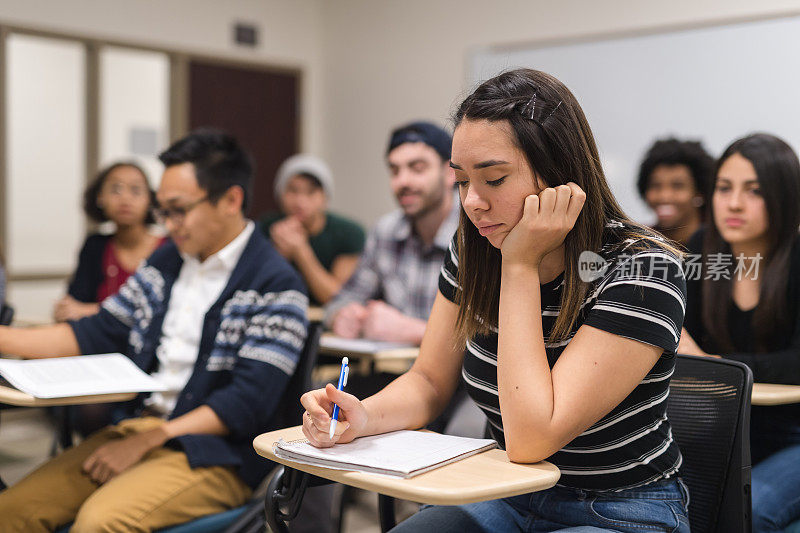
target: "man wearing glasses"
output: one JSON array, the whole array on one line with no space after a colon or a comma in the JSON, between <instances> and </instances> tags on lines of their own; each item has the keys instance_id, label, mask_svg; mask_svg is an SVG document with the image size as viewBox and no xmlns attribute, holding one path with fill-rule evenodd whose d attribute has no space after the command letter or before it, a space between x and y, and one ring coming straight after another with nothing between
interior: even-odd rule
<instances>
[{"instance_id":1,"label":"man wearing glasses","mask_svg":"<svg viewBox=\"0 0 800 533\"><path fill-rule=\"evenodd\" d=\"M250 442L268 427L296 365L305 339L307 297L299 276L244 216L251 189L252 167L248 156L231 136L215 131L197 131L180 140L159 156L166 168L157 194L159 207L154 213L173 239L155 252L114 296L105 299L98 314L70 323L35 329L0 328L0 351L33 358L122 351L168 389L115 408L116 425L103 428L0 494L0 531L49 531L74 519L73 531L149 531L244 504L270 465L257 457Z\"/></svg>"}]
</instances>

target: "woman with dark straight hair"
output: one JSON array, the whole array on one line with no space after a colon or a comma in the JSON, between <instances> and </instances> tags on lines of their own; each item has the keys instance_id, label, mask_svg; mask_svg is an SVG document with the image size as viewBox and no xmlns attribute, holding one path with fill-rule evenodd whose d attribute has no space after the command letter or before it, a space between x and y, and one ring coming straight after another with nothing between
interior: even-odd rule
<instances>
[{"instance_id":1,"label":"woman with dark straight hair","mask_svg":"<svg viewBox=\"0 0 800 533\"><path fill-rule=\"evenodd\" d=\"M484 82L461 104L456 114L451 165L455 170L462 208L460 224L442 269L439 289L415 366L378 393L362 401L331 386L307 393L300 399L306 410L302 430L312 444L323 447L369 435L424 426L444 408L462 378L469 394L485 414L494 438L514 462L530 463L548 459L562 470L558 485L549 490L487 502L451 507L427 507L397 527L397 531L629 531L656 530L688 532L687 492L676 475L682 460L666 417L666 400L684 311L685 287L679 253L658 234L629 220L615 200L606 181L591 130L575 97L560 81L544 73L528 69L510 71ZM328 437L333 401L344 415L332 439Z\"/></svg>"},{"instance_id":2,"label":"woman with dark straight hair","mask_svg":"<svg viewBox=\"0 0 800 533\"><path fill-rule=\"evenodd\" d=\"M800 223L800 162L789 145L775 136L759 133L735 141L725 151L718 162L708 216L709 224L689 241L689 249L701 260L702 269L689 279L686 320L679 351L697 355L712 354L744 362L752 369L756 382L800 384L800 239L797 234ZM751 413L753 531L781 531L792 521L800 519L800 404L781 406L753 406Z\"/></svg>"}]
</instances>

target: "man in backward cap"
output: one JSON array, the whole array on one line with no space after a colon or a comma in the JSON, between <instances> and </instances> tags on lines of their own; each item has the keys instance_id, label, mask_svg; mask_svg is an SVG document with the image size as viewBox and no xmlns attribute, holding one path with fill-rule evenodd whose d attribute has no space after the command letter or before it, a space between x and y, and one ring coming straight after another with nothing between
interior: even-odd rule
<instances>
[{"instance_id":1,"label":"man in backward cap","mask_svg":"<svg viewBox=\"0 0 800 533\"><path fill-rule=\"evenodd\" d=\"M350 338L364 337L368 339L420 344L436 293L439 271L458 222L459 202L454 191L455 175L449 164L452 138L448 132L430 122L414 122L395 129L390 136L386 157L391 179L390 187L401 208L382 217L369 234L364 251L354 273L327 307L325 321L337 335Z\"/></svg>"}]
</instances>

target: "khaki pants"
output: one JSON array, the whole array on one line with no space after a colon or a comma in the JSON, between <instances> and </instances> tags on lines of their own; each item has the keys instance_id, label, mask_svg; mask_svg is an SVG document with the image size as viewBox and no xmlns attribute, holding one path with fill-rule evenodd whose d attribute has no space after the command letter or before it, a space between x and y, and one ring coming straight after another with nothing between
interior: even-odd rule
<instances>
[{"instance_id":1,"label":"khaki pants","mask_svg":"<svg viewBox=\"0 0 800 533\"><path fill-rule=\"evenodd\" d=\"M73 532L148 532L155 529L185 522L203 515L224 511L246 503L252 490L241 481L231 468L218 466L191 469L183 452L166 448L158 448L147 454L141 462L102 485L97 485L81 469L82 462L98 447L110 441L157 427L163 420L152 417L127 420L99 431L78 445L46 463L15 485L0 493L0 533L52 531L74 519Z\"/></svg>"}]
</instances>

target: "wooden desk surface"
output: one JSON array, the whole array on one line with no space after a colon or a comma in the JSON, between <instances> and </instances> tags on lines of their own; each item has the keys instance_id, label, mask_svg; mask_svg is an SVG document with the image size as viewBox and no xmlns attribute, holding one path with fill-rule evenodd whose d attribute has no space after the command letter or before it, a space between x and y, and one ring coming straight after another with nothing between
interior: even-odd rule
<instances>
[{"instance_id":1,"label":"wooden desk surface","mask_svg":"<svg viewBox=\"0 0 800 533\"><path fill-rule=\"evenodd\" d=\"M317 476L360 488L415 502L442 505L464 504L512 496L547 489L555 485L561 475L558 468L550 463L522 464L511 463L504 451L497 449L487 451L408 479L403 479L360 472L336 470L300 464L276 457L271 447L280 437L286 440L302 438L301 426L297 426L259 435L254 441L254 448L261 455L271 460Z\"/></svg>"},{"instance_id":2,"label":"wooden desk surface","mask_svg":"<svg viewBox=\"0 0 800 533\"><path fill-rule=\"evenodd\" d=\"M800 385L767 384L765 383L754 383L751 400L752 405L759 405L763 406L788 404L793 403L800 403Z\"/></svg>"},{"instance_id":3,"label":"wooden desk surface","mask_svg":"<svg viewBox=\"0 0 800 533\"><path fill-rule=\"evenodd\" d=\"M136 393L121 393L81 396L59 398L41 399L16 389L6 386L0 385L0 403L18 406L35 407L65 405L71 405L97 403L104 403L124 401L130 400L136 397Z\"/></svg>"},{"instance_id":4,"label":"wooden desk surface","mask_svg":"<svg viewBox=\"0 0 800 533\"><path fill-rule=\"evenodd\" d=\"M366 358L376 362L396 360L405 360L412 361L416 359L419 354L419 347L403 347L383 349L372 352L357 351L344 349L335 348L328 346L323 346L324 339L337 337L331 333L324 333L322 336L322 341L319 349L320 353L338 356L345 356L362 359Z\"/></svg>"},{"instance_id":5,"label":"wooden desk surface","mask_svg":"<svg viewBox=\"0 0 800 533\"><path fill-rule=\"evenodd\" d=\"M324 318L324 308L316 306L310 306L307 310L307 317L310 322L322 322Z\"/></svg>"}]
</instances>

